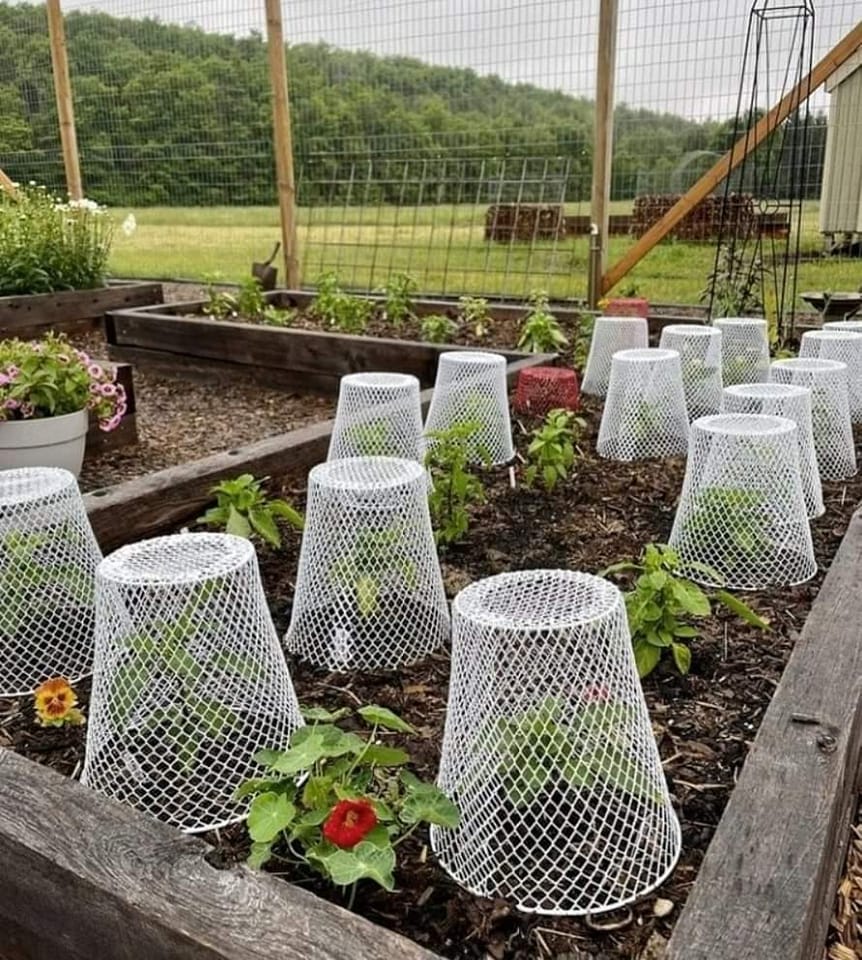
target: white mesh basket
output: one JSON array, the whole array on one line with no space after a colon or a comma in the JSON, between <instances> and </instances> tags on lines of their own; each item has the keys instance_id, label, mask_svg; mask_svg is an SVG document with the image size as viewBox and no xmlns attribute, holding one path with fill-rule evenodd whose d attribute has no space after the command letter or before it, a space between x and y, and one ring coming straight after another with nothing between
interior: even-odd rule
<instances>
[{"instance_id":1,"label":"white mesh basket","mask_svg":"<svg viewBox=\"0 0 862 960\"><path fill-rule=\"evenodd\" d=\"M723 391L723 413L754 414L784 417L796 423L802 485L807 513L810 518L822 515L825 511L813 437L811 406L811 393L808 388L789 384L767 383L757 383L730 386Z\"/></svg>"},{"instance_id":2,"label":"white mesh basket","mask_svg":"<svg viewBox=\"0 0 862 960\"><path fill-rule=\"evenodd\" d=\"M848 399L851 422L862 422L862 331L830 328L803 333L799 353L799 358L817 358L841 362L847 365Z\"/></svg>"},{"instance_id":3,"label":"white mesh basket","mask_svg":"<svg viewBox=\"0 0 862 960\"><path fill-rule=\"evenodd\" d=\"M507 389L506 360L502 355L470 351L448 351L440 354L434 391L425 424L425 431L442 431L467 422L479 424L481 428L471 437L472 457L475 462L482 462L481 450L485 452L491 464L498 465L508 463L514 456Z\"/></svg>"},{"instance_id":4,"label":"white mesh basket","mask_svg":"<svg viewBox=\"0 0 862 960\"><path fill-rule=\"evenodd\" d=\"M104 560L97 571L95 672L89 713L86 758L81 782L188 832L212 829L243 819L247 809L231 800L234 789L259 770L252 757L260 748L281 746L302 723L295 693L262 590L254 548L247 540L224 534L195 533L157 538L122 547Z\"/></svg>"},{"instance_id":5,"label":"white mesh basket","mask_svg":"<svg viewBox=\"0 0 862 960\"><path fill-rule=\"evenodd\" d=\"M33 467L0 471L0 696L27 695L46 679L63 676L73 682L92 670L94 635L94 577L102 554L93 535L74 474L59 468Z\"/></svg>"},{"instance_id":6,"label":"white mesh basket","mask_svg":"<svg viewBox=\"0 0 862 960\"><path fill-rule=\"evenodd\" d=\"M581 388L583 393L604 397L608 389L613 355L620 350L646 348L648 344L648 326L646 318L636 317L596 316Z\"/></svg>"},{"instance_id":7,"label":"white mesh basket","mask_svg":"<svg viewBox=\"0 0 862 960\"><path fill-rule=\"evenodd\" d=\"M713 321L713 325L722 332L722 374L724 386L745 383L764 382L768 379L770 359L767 320L759 318L718 318Z\"/></svg>"},{"instance_id":8,"label":"white mesh basket","mask_svg":"<svg viewBox=\"0 0 862 960\"><path fill-rule=\"evenodd\" d=\"M355 458L319 464L309 473L307 511L291 620L285 641L288 650L325 669L392 669L419 660L444 644L449 639L449 616L428 508L426 473L416 462L392 458Z\"/></svg>"},{"instance_id":9,"label":"white mesh basket","mask_svg":"<svg viewBox=\"0 0 862 960\"><path fill-rule=\"evenodd\" d=\"M675 350L644 348L617 352L613 358L609 385L598 436L597 451L601 457L624 461L681 455L686 454L688 435L688 422L679 355Z\"/></svg>"},{"instance_id":10,"label":"white mesh basket","mask_svg":"<svg viewBox=\"0 0 862 960\"><path fill-rule=\"evenodd\" d=\"M721 407L722 377L721 331L716 327L692 324L679 324L666 326L661 333L660 347L677 351L680 355L682 378L688 417L691 421L701 416L718 413Z\"/></svg>"},{"instance_id":11,"label":"white mesh basket","mask_svg":"<svg viewBox=\"0 0 862 960\"><path fill-rule=\"evenodd\" d=\"M402 374L373 372L347 375L341 378L337 409L327 459L331 460L364 456L389 456L415 460L424 464L425 445L420 400L420 385L417 377Z\"/></svg>"},{"instance_id":12,"label":"white mesh basket","mask_svg":"<svg viewBox=\"0 0 862 960\"><path fill-rule=\"evenodd\" d=\"M806 387L811 391L812 423L815 449L821 481L843 481L857 474L857 466L849 406L846 364L837 361L812 358L793 358L773 362L770 368L770 381L784 383Z\"/></svg>"},{"instance_id":13,"label":"white mesh basket","mask_svg":"<svg viewBox=\"0 0 862 960\"><path fill-rule=\"evenodd\" d=\"M439 784L458 806L462 817L457 829L431 829L431 844L442 865L457 882L480 896L506 898L523 910L542 914L583 915L615 909L646 895L669 875L680 853L680 829L672 808L634 660L623 599L614 585L591 575L561 570L536 570L498 575L475 583L459 593L454 603L452 667Z\"/></svg>"},{"instance_id":14,"label":"white mesh basket","mask_svg":"<svg viewBox=\"0 0 862 960\"><path fill-rule=\"evenodd\" d=\"M678 552L687 576L700 583L745 590L794 585L808 580L816 571L810 530L802 489L796 424L787 418L753 414L723 414L694 420L683 488L669 542Z\"/></svg>"}]
</instances>

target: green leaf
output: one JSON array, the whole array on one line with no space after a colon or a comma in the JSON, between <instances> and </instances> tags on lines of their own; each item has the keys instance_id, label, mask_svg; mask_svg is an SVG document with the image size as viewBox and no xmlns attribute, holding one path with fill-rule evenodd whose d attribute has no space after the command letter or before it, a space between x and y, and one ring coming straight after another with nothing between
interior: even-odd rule
<instances>
[{"instance_id":1,"label":"green leaf","mask_svg":"<svg viewBox=\"0 0 862 960\"><path fill-rule=\"evenodd\" d=\"M379 581L374 577L367 575L357 577L355 584L356 599L361 617L370 617L375 613L378 607L378 603L380 587Z\"/></svg>"},{"instance_id":2,"label":"green leaf","mask_svg":"<svg viewBox=\"0 0 862 960\"><path fill-rule=\"evenodd\" d=\"M151 681L151 674L137 659L120 666L114 675L109 701L109 710L114 724L118 727L123 727L134 707L138 704Z\"/></svg>"},{"instance_id":3,"label":"green leaf","mask_svg":"<svg viewBox=\"0 0 862 960\"><path fill-rule=\"evenodd\" d=\"M361 879L371 879L389 892L394 890L394 879L392 875L396 860L396 855L392 847L381 847L364 840L349 850L334 848L325 850L318 846L314 853L314 858L337 886L349 886Z\"/></svg>"},{"instance_id":4,"label":"green leaf","mask_svg":"<svg viewBox=\"0 0 862 960\"><path fill-rule=\"evenodd\" d=\"M284 500L277 499L270 501L269 506L271 513L285 520L295 528L300 531L304 529L304 518L302 514Z\"/></svg>"},{"instance_id":5,"label":"green leaf","mask_svg":"<svg viewBox=\"0 0 862 960\"><path fill-rule=\"evenodd\" d=\"M263 666L251 657L232 652L223 651L214 657L212 661L212 666L219 670L237 675L251 681L262 679L264 672Z\"/></svg>"},{"instance_id":6,"label":"green leaf","mask_svg":"<svg viewBox=\"0 0 862 960\"><path fill-rule=\"evenodd\" d=\"M238 801L250 795L267 791L276 792L284 792L283 787L289 787L295 791L294 783L287 781L281 781L268 778L250 778L237 787L232 796L233 801Z\"/></svg>"},{"instance_id":7,"label":"green leaf","mask_svg":"<svg viewBox=\"0 0 862 960\"><path fill-rule=\"evenodd\" d=\"M705 617L711 615L711 606L708 596L697 586L688 582L680 581L675 581L673 585L673 594L674 598L686 612L696 617Z\"/></svg>"},{"instance_id":8,"label":"green leaf","mask_svg":"<svg viewBox=\"0 0 862 960\"><path fill-rule=\"evenodd\" d=\"M518 766L502 771L505 775L504 786L509 799L516 807L521 808L529 806L539 795L551 779L553 773L537 757L526 757L521 759Z\"/></svg>"},{"instance_id":9,"label":"green leaf","mask_svg":"<svg viewBox=\"0 0 862 960\"><path fill-rule=\"evenodd\" d=\"M715 599L735 614L751 625L763 629L768 629L769 625L769 621L760 616L743 602L725 590L716 590L713 595Z\"/></svg>"},{"instance_id":10,"label":"green leaf","mask_svg":"<svg viewBox=\"0 0 862 960\"><path fill-rule=\"evenodd\" d=\"M598 782L598 777L589 756L567 760L559 766L559 773L569 786L574 790L594 788Z\"/></svg>"},{"instance_id":11,"label":"green leaf","mask_svg":"<svg viewBox=\"0 0 862 960\"><path fill-rule=\"evenodd\" d=\"M268 792L258 796L252 801L247 819L247 823L249 834L254 841L262 843L272 843L281 832L289 827L296 817L297 809L285 796L272 792Z\"/></svg>"},{"instance_id":12,"label":"green leaf","mask_svg":"<svg viewBox=\"0 0 862 960\"><path fill-rule=\"evenodd\" d=\"M234 711L217 701L204 699L199 697L187 696L185 701L190 710L201 720L210 736L217 738L223 737L229 728L237 728L240 722L239 717Z\"/></svg>"},{"instance_id":13,"label":"green leaf","mask_svg":"<svg viewBox=\"0 0 862 960\"><path fill-rule=\"evenodd\" d=\"M258 870L270 859L272 850L273 842L256 842L252 843L250 852L245 864L252 869Z\"/></svg>"},{"instance_id":14,"label":"green leaf","mask_svg":"<svg viewBox=\"0 0 862 960\"><path fill-rule=\"evenodd\" d=\"M333 726L320 725L300 728L292 735L289 748L284 751L260 751L254 759L275 771L290 776L309 769L323 757L337 757L349 754L358 754L365 748L365 741L354 734L346 733Z\"/></svg>"},{"instance_id":15,"label":"green leaf","mask_svg":"<svg viewBox=\"0 0 862 960\"><path fill-rule=\"evenodd\" d=\"M671 646L672 653L675 664L679 672L684 675L689 672L691 664L691 651L685 644L673 643Z\"/></svg>"},{"instance_id":16,"label":"green leaf","mask_svg":"<svg viewBox=\"0 0 862 960\"><path fill-rule=\"evenodd\" d=\"M300 707L301 716L307 721L313 722L334 723L351 713L350 708L345 707L341 708L336 711L330 711L323 707L316 706L310 707Z\"/></svg>"},{"instance_id":17,"label":"green leaf","mask_svg":"<svg viewBox=\"0 0 862 960\"><path fill-rule=\"evenodd\" d=\"M357 712L369 724L398 732L415 733L414 728L389 709L379 705L372 704L360 708Z\"/></svg>"},{"instance_id":18,"label":"green leaf","mask_svg":"<svg viewBox=\"0 0 862 960\"><path fill-rule=\"evenodd\" d=\"M447 828L457 827L460 820L460 815L458 809L446 795L433 784L421 784L408 788L408 793L402 805L399 815L402 822L410 824L420 822L424 822Z\"/></svg>"},{"instance_id":19,"label":"green leaf","mask_svg":"<svg viewBox=\"0 0 862 960\"><path fill-rule=\"evenodd\" d=\"M234 506L230 505L225 529L227 533L249 539L251 532L251 527L248 519L238 512Z\"/></svg>"},{"instance_id":20,"label":"green leaf","mask_svg":"<svg viewBox=\"0 0 862 960\"><path fill-rule=\"evenodd\" d=\"M333 781L331 777L325 776L319 776L315 777L309 777L303 788L302 797L302 802L305 807L309 808L326 807L331 805L331 798L333 787Z\"/></svg>"},{"instance_id":21,"label":"green leaf","mask_svg":"<svg viewBox=\"0 0 862 960\"><path fill-rule=\"evenodd\" d=\"M250 508L248 517L251 527L270 545L276 549L280 548L281 544L281 537L277 525L270 512L264 507Z\"/></svg>"},{"instance_id":22,"label":"green leaf","mask_svg":"<svg viewBox=\"0 0 862 960\"><path fill-rule=\"evenodd\" d=\"M645 641L638 641L634 647L634 655L638 673L641 678L645 677L651 673L659 663L661 656L661 648L653 645Z\"/></svg>"},{"instance_id":23,"label":"green leaf","mask_svg":"<svg viewBox=\"0 0 862 960\"><path fill-rule=\"evenodd\" d=\"M647 772L641 765L636 755L632 755L609 741L598 748L593 759L594 768L602 780L629 794L658 803L662 800L661 795L654 789Z\"/></svg>"},{"instance_id":24,"label":"green leaf","mask_svg":"<svg viewBox=\"0 0 862 960\"><path fill-rule=\"evenodd\" d=\"M373 765L385 767L392 766L399 766L409 762L410 756L405 750L380 744L370 744L356 760L360 765Z\"/></svg>"}]
</instances>

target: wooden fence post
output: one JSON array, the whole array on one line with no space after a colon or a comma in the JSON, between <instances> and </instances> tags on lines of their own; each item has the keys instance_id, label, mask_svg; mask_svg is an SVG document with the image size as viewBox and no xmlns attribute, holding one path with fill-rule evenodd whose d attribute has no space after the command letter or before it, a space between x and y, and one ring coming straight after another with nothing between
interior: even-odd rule
<instances>
[{"instance_id":1,"label":"wooden fence post","mask_svg":"<svg viewBox=\"0 0 862 960\"><path fill-rule=\"evenodd\" d=\"M280 0L265 0L266 6L268 54L272 94L274 145L284 261L287 285L291 289L298 289L301 282L296 223L296 205L293 148L286 60Z\"/></svg>"},{"instance_id":2,"label":"wooden fence post","mask_svg":"<svg viewBox=\"0 0 862 960\"><path fill-rule=\"evenodd\" d=\"M17 196L17 190L15 184L0 167L0 188L9 194L13 198Z\"/></svg>"},{"instance_id":3,"label":"wooden fence post","mask_svg":"<svg viewBox=\"0 0 862 960\"><path fill-rule=\"evenodd\" d=\"M76 131L63 17L59 0L46 0L54 84L66 181L67 191L71 199L80 200L83 195Z\"/></svg>"}]
</instances>

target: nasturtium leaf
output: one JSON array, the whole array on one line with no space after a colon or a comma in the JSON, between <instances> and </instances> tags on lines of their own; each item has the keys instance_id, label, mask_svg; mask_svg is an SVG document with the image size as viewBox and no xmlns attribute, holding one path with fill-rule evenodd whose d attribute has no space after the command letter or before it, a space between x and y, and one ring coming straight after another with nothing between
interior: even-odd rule
<instances>
[{"instance_id":1,"label":"nasturtium leaf","mask_svg":"<svg viewBox=\"0 0 862 960\"><path fill-rule=\"evenodd\" d=\"M346 716L351 712L348 707L341 708L336 711L330 711L323 707L319 706L313 706L309 707L300 707L301 714L306 721L317 723L318 722L331 724L336 722Z\"/></svg>"},{"instance_id":2,"label":"nasturtium leaf","mask_svg":"<svg viewBox=\"0 0 862 960\"><path fill-rule=\"evenodd\" d=\"M364 840L349 850L334 848L326 853L318 850L315 857L336 885L349 886L361 879L371 879L388 891L394 890L394 879L392 875L397 856L391 846L381 847Z\"/></svg>"},{"instance_id":3,"label":"nasturtium leaf","mask_svg":"<svg viewBox=\"0 0 862 960\"><path fill-rule=\"evenodd\" d=\"M246 861L246 865L252 869L259 869L271 858L272 842L252 842L250 853Z\"/></svg>"},{"instance_id":4,"label":"nasturtium leaf","mask_svg":"<svg viewBox=\"0 0 862 960\"><path fill-rule=\"evenodd\" d=\"M460 817L458 809L444 793L432 784L424 784L420 787L410 789L401 807L400 818L403 822L408 824L423 822L443 827L452 828L457 827Z\"/></svg>"},{"instance_id":5,"label":"nasturtium leaf","mask_svg":"<svg viewBox=\"0 0 862 960\"><path fill-rule=\"evenodd\" d=\"M309 777L303 788L302 797L302 802L305 807L310 808L324 807L330 804L333 788L333 782L331 778L326 776L320 776L318 777Z\"/></svg>"},{"instance_id":6,"label":"nasturtium leaf","mask_svg":"<svg viewBox=\"0 0 862 960\"><path fill-rule=\"evenodd\" d=\"M380 744L369 744L358 758L358 763L362 765L395 766L406 764L410 760L409 755L405 750Z\"/></svg>"},{"instance_id":7,"label":"nasturtium leaf","mask_svg":"<svg viewBox=\"0 0 862 960\"><path fill-rule=\"evenodd\" d=\"M248 831L253 841L261 843L270 843L276 839L280 832L288 828L296 817L297 809L285 796L272 792L268 792L258 796L252 801L247 820Z\"/></svg>"},{"instance_id":8,"label":"nasturtium leaf","mask_svg":"<svg viewBox=\"0 0 862 960\"><path fill-rule=\"evenodd\" d=\"M232 798L235 802L248 796L266 791L273 791L274 789L282 786L282 782L268 778L250 778L238 786L233 793Z\"/></svg>"},{"instance_id":9,"label":"nasturtium leaf","mask_svg":"<svg viewBox=\"0 0 862 960\"><path fill-rule=\"evenodd\" d=\"M384 707L372 704L358 709L359 715L369 724L383 727L387 729L400 732L411 733L415 732L413 727L390 710Z\"/></svg>"}]
</instances>

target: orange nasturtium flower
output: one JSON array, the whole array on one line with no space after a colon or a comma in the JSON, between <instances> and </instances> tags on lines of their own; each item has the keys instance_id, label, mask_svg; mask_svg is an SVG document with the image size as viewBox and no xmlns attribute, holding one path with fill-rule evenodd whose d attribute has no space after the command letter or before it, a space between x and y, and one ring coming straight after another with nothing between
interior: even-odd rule
<instances>
[{"instance_id":1,"label":"orange nasturtium flower","mask_svg":"<svg viewBox=\"0 0 862 960\"><path fill-rule=\"evenodd\" d=\"M77 695L66 678L60 677L45 681L37 689L34 695L34 703L37 720L41 726L49 726L78 725L84 722L83 714L77 707Z\"/></svg>"}]
</instances>

